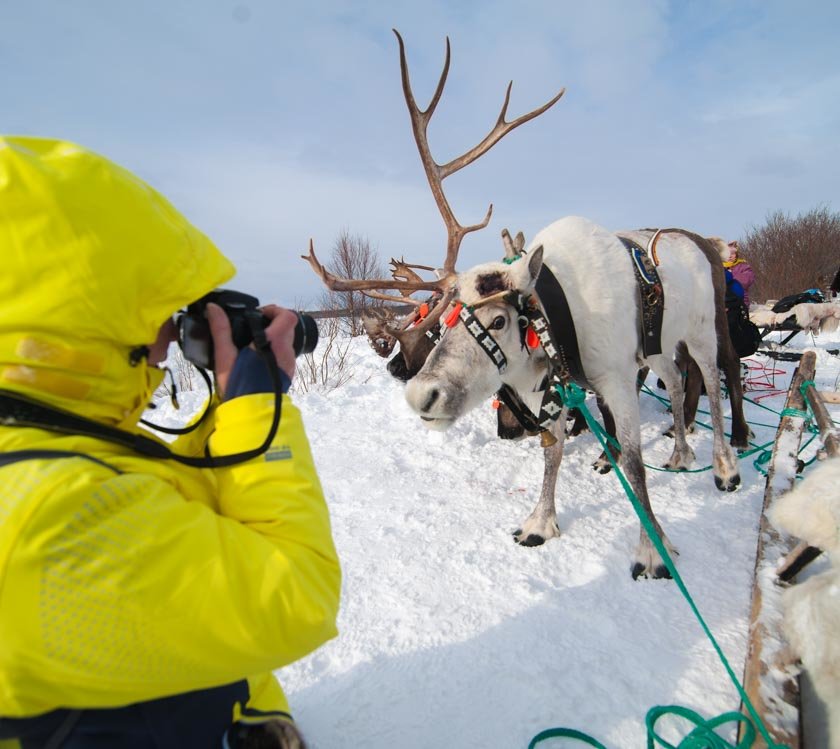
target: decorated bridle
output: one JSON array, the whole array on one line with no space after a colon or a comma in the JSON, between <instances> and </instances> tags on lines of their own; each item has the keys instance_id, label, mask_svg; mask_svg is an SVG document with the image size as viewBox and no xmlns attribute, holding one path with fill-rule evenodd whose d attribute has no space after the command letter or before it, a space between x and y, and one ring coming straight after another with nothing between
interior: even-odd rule
<instances>
[{"instance_id":1,"label":"decorated bridle","mask_svg":"<svg viewBox=\"0 0 840 749\"><path fill-rule=\"evenodd\" d=\"M524 403L513 388L503 385L498 394L526 429L540 432L542 446L547 447L557 441L550 429L563 411L562 389L572 380L568 367L552 339L549 324L538 303L535 295L524 295L515 289L490 294L469 306L456 299L451 310L444 320L444 327L452 328L461 322L502 374L506 371L507 363L505 355L490 331L475 315L476 309L494 302L501 302L511 305L516 310L520 331L522 349L533 350L541 346L551 364L538 415L533 413Z\"/></svg>"},{"instance_id":2,"label":"decorated bridle","mask_svg":"<svg viewBox=\"0 0 840 749\"><path fill-rule=\"evenodd\" d=\"M512 306L516 310L522 338L522 347L526 347L527 331L530 326L530 321L527 310L535 303L532 297L526 297L516 290L498 292L483 298L473 304L468 305L457 299L453 300L453 307L444 320L444 328L453 328L460 321L499 370L500 374L504 373L507 367L507 360L501 348L490 332L474 314L477 309L493 302L503 302Z\"/></svg>"}]
</instances>

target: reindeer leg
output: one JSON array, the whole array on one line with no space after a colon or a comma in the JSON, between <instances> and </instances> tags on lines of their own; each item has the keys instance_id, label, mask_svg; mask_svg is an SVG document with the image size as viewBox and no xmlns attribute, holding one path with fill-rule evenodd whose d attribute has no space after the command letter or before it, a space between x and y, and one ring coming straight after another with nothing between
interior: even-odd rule
<instances>
[{"instance_id":1,"label":"reindeer leg","mask_svg":"<svg viewBox=\"0 0 840 749\"><path fill-rule=\"evenodd\" d=\"M750 431L743 412L743 391L740 368L740 359L728 339L725 343L719 343L719 362L724 371L731 406L732 418L732 428L730 444L740 451L747 449L749 444Z\"/></svg>"},{"instance_id":2,"label":"reindeer leg","mask_svg":"<svg viewBox=\"0 0 840 749\"><path fill-rule=\"evenodd\" d=\"M608 441L606 448L592 465L593 469L602 475L607 473L611 470L612 465L607 455L607 449L615 462L618 463L621 457L621 451ZM615 420L609 408L600 396L596 395L597 403L603 419L605 430L610 437L616 440L616 431Z\"/></svg>"},{"instance_id":3,"label":"reindeer leg","mask_svg":"<svg viewBox=\"0 0 840 749\"><path fill-rule=\"evenodd\" d=\"M556 443L544 449L544 457L545 461L543 483L540 497L534 509L519 529L513 533L515 541L524 546L538 546L551 538L561 536L557 522L555 500L556 479L562 458L565 435L565 426L568 408L564 406L552 432L558 438Z\"/></svg>"},{"instance_id":4,"label":"reindeer leg","mask_svg":"<svg viewBox=\"0 0 840 749\"><path fill-rule=\"evenodd\" d=\"M726 442L725 438L720 386L716 362L716 358L712 354L704 355L691 351L692 355L700 370L706 387L714 434L713 451L713 471L717 488L722 491L733 491L740 483L740 478L737 461L730 447Z\"/></svg>"},{"instance_id":5,"label":"reindeer leg","mask_svg":"<svg viewBox=\"0 0 840 749\"><path fill-rule=\"evenodd\" d=\"M622 467L626 477L656 532L669 552L677 553L662 529L652 510L647 492L645 471L641 453L638 402L636 394L629 390L619 394L610 404L616 419L618 436L622 446ZM634 579L641 577L666 578L671 576L656 548L642 525L641 527L639 543L636 549L631 573Z\"/></svg>"},{"instance_id":6,"label":"reindeer leg","mask_svg":"<svg viewBox=\"0 0 840 749\"><path fill-rule=\"evenodd\" d=\"M601 397L596 395L598 406L603 418L605 430L610 437L617 441L616 434L615 420L607 405ZM608 458L605 449L591 467L603 475L610 471L612 466ZM638 371L636 381L636 392L638 396L650 370L649 366L643 366ZM607 448L617 464L620 459L621 455L621 450L608 441Z\"/></svg>"},{"instance_id":7,"label":"reindeer leg","mask_svg":"<svg viewBox=\"0 0 840 749\"><path fill-rule=\"evenodd\" d=\"M589 429L588 425L582 412L579 409L575 408L570 411L570 416L574 415L574 420L572 426L568 432L568 436L573 437L578 436Z\"/></svg>"},{"instance_id":8,"label":"reindeer leg","mask_svg":"<svg viewBox=\"0 0 840 749\"><path fill-rule=\"evenodd\" d=\"M684 396L683 405L683 412L686 434L693 434L695 427L695 421L702 383L702 376L698 367L689 354L685 344L681 341L677 344L675 361L683 379ZM673 425L662 434L669 437L674 438L674 429Z\"/></svg>"},{"instance_id":9,"label":"reindeer leg","mask_svg":"<svg viewBox=\"0 0 840 749\"><path fill-rule=\"evenodd\" d=\"M687 469L694 460L695 456L691 448L687 443L684 416L684 390L680 371L673 359L669 356L655 356L656 364L655 369L665 383L671 401L673 420L674 449L672 455L664 465L665 468L681 470Z\"/></svg>"}]
</instances>

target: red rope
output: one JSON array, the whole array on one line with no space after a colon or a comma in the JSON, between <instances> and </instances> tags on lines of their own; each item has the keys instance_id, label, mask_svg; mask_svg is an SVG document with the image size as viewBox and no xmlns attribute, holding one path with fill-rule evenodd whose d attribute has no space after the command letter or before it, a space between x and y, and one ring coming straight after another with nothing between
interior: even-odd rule
<instances>
[{"instance_id":1,"label":"red rope","mask_svg":"<svg viewBox=\"0 0 840 749\"><path fill-rule=\"evenodd\" d=\"M744 360L749 372L754 374L747 376L744 381L744 387L745 391L752 391L761 390L766 391L752 399L756 402L762 399L772 397L787 392L786 389L777 388L775 384L775 375L786 375L787 371L770 366L770 359L762 362L749 358Z\"/></svg>"}]
</instances>

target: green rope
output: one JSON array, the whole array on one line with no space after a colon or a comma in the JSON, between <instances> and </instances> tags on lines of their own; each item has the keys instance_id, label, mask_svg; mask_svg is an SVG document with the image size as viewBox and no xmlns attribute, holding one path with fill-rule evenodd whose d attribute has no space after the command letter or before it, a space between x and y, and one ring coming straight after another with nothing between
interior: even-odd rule
<instances>
[{"instance_id":1,"label":"green rope","mask_svg":"<svg viewBox=\"0 0 840 749\"><path fill-rule=\"evenodd\" d=\"M753 465L757 471L766 477L768 475L768 471L764 467L770 460L772 456L772 450L765 450L753 461Z\"/></svg>"},{"instance_id":2,"label":"green rope","mask_svg":"<svg viewBox=\"0 0 840 749\"><path fill-rule=\"evenodd\" d=\"M768 411L777 415L779 415L779 412L772 408L747 397L743 395L743 400L751 404L760 408Z\"/></svg>"},{"instance_id":3,"label":"green rope","mask_svg":"<svg viewBox=\"0 0 840 749\"><path fill-rule=\"evenodd\" d=\"M810 386L816 387L816 383L812 380L804 380L801 384L799 390L805 401L807 407L813 414L813 410L809 401L806 391ZM789 409L784 409L781 413L769 407L755 401L744 396L743 400L780 416L785 415L799 416L801 414L795 413L785 413ZM836 426L840 425L836 420L832 420L832 424ZM813 427L809 423L808 428L813 430Z\"/></svg>"},{"instance_id":4,"label":"green rope","mask_svg":"<svg viewBox=\"0 0 840 749\"><path fill-rule=\"evenodd\" d=\"M676 469L659 467L644 463L645 468L649 470L661 472L687 473L698 473L707 471L713 468L712 464L696 469ZM756 445L747 450L741 452L736 456L738 460L744 459L756 453L762 452L767 452L766 448L774 444L774 439L761 445Z\"/></svg>"},{"instance_id":5,"label":"green rope","mask_svg":"<svg viewBox=\"0 0 840 749\"><path fill-rule=\"evenodd\" d=\"M807 410L803 410L790 407L784 409L780 412L780 416L783 417L787 416L803 418L804 419L808 419L809 415Z\"/></svg>"},{"instance_id":6,"label":"green rope","mask_svg":"<svg viewBox=\"0 0 840 749\"><path fill-rule=\"evenodd\" d=\"M811 418L816 422L816 415L813 408L813 405L806 392L808 388L812 386L816 389L816 383L812 380L804 380L799 389L807 408ZM830 419L833 426L840 426L840 424L836 420ZM812 431L818 431L818 427L814 426Z\"/></svg>"},{"instance_id":7,"label":"green rope","mask_svg":"<svg viewBox=\"0 0 840 749\"><path fill-rule=\"evenodd\" d=\"M644 463L646 469L658 472L689 473L699 473L707 471L713 468L712 464L700 468L692 469L679 469L667 468ZM740 460L746 458L755 453L765 449L769 445L774 443L772 441L761 445L755 445L751 443L752 447L748 450L739 453L737 457ZM652 391L648 386L643 384L642 391L670 407L670 401ZM605 430L601 429L601 434L604 435L610 444L620 451L621 447L617 440L607 433ZM704 423L699 421L695 421L696 424L705 428L711 431L713 427ZM771 429L770 425L756 425L759 426L765 426ZM709 413L698 409L700 413ZM731 436L730 433L725 432L726 436Z\"/></svg>"},{"instance_id":8,"label":"green rope","mask_svg":"<svg viewBox=\"0 0 840 749\"><path fill-rule=\"evenodd\" d=\"M808 387L812 386L816 388L816 383L812 380L803 380L800 386L799 391L802 396L807 400L806 391Z\"/></svg>"},{"instance_id":9,"label":"green rope","mask_svg":"<svg viewBox=\"0 0 840 749\"><path fill-rule=\"evenodd\" d=\"M582 742L598 749L606 749L605 746L593 738L582 732L573 729L561 728L550 728L542 731L534 737L528 745L528 749L533 749L539 743L549 738L568 738Z\"/></svg>"},{"instance_id":10,"label":"green rope","mask_svg":"<svg viewBox=\"0 0 840 749\"><path fill-rule=\"evenodd\" d=\"M800 384L799 391L806 405L806 409L800 409L789 407L784 408L779 414L780 418L786 417L801 418L805 420L804 428L811 432L811 437L799 449L797 455L801 454L819 434L819 430L815 423L815 417L812 406L806 393L808 387L816 385L813 380L805 380ZM768 472L764 467L770 459L773 452L766 450L752 463L757 471L766 477ZM815 454L807 461L802 461L804 468L810 465L818 458ZM800 470L794 477L800 481L803 477Z\"/></svg>"},{"instance_id":11,"label":"green rope","mask_svg":"<svg viewBox=\"0 0 840 749\"><path fill-rule=\"evenodd\" d=\"M759 446L751 442L752 447L748 450L739 453L737 457L739 461L757 453L757 458L753 461L753 465L759 473L767 477L767 471L764 467L771 459L772 451L767 449L776 441L772 440ZM754 401L748 401L772 412L780 417L787 416L797 417L806 419L805 428L814 435L818 434L818 429L813 423L808 411L786 408L779 412L762 405ZM705 472L711 469L712 465L696 469L672 469L659 467L644 463L646 469L660 472L693 473ZM659 395L652 391L647 385L643 385L642 390L660 402L670 406L670 400ZM812 411L804 392L813 381L807 381L800 387L809 409ZM777 425L767 425L749 421L750 425L777 429ZM711 426L700 421L695 421L696 424L712 431ZM807 461L803 461L805 466L811 465L816 459L816 455ZM800 448L799 454L813 441L813 437ZM698 413L709 413L698 408ZM802 475L797 474L796 479L803 479Z\"/></svg>"},{"instance_id":12,"label":"green rope","mask_svg":"<svg viewBox=\"0 0 840 749\"><path fill-rule=\"evenodd\" d=\"M651 396L670 408L670 401L669 399L659 395L652 390L647 385L643 385L641 390ZM779 412L744 396L743 400L765 409L778 416ZM746 423L753 426L776 429L778 424L766 424L753 421L747 421ZM712 426L703 422L695 421L696 424L708 430L713 430ZM709 411L697 408L697 412L708 416L711 415ZM730 436L727 432L727 436Z\"/></svg>"},{"instance_id":13,"label":"green rope","mask_svg":"<svg viewBox=\"0 0 840 749\"><path fill-rule=\"evenodd\" d=\"M645 721L648 736L647 745L648 749L653 749L654 741L666 749L725 749L733 747L737 749L748 749L753 746L756 734L755 728L746 716L737 712L728 712L707 721L696 712L680 706L656 706L647 713ZM656 724L659 719L669 715L675 715L694 724L694 729L677 745L670 744L656 733ZM598 749L607 749L604 745L592 737L580 731L566 728L551 728L540 732L529 742L528 749L534 749L539 743L550 738L565 738L581 742ZM715 730L729 723L744 723L744 736L737 745L733 745L724 740Z\"/></svg>"},{"instance_id":14,"label":"green rope","mask_svg":"<svg viewBox=\"0 0 840 749\"><path fill-rule=\"evenodd\" d=\"M623 473L618 467L610 452L606 448L606 443L602 436L603 429L584 405L585 393L573 382L566 387L556 386L565 406L579 408L587 423L605 450L613 469L642 524L678 588L683 595L719 657L726 671L767 744L769 749L782 749L782 745L777 745L772 739L712 633L687 589L669 553L656 532L650 519ZM662 741L651 732L651 723L648 721L648 748L653 747L653 740ZM698 749L702 745L697 743L689 744L682 743L679 749ZM718 725L727 716L721 716L708 723ZM752 745L741 743L736 749ZM732 745L721 743L720 747ZM671 745L662 744L667 747Z\"/></svg>"},{"instance_id":15,"label":"green rope","mask_svg":"<svg viewBox=\"0 0 840 749\"><path fill-rule=\"evenodd\" d=\"M722 749L733 746L724 740L715 730L727 723L743 723L745 727L743 739L736 745L734 749L750 749L755 741L755 728L746 716L738 712L729 712L707 721L695 712L681 706L661 706L652 708L646 716L646 724L648 732L648 749L653 749L654 740L667 749ZM676 747L663 739L654 731L657 719L670 714L688 720L696 726Z\"/></svg>"},{"instance_id":16,"label":"green rope","mask_svg":"<svg viewBox=\"0 0 840 749\"><path fill-rule=\"evenodd\" d=\"M659 401L670 408L671 404L670 400L653 392L647 385L643 385L642 391ZM757 422L747 421L746 423L752 426L756 426L768 428L776 429L777 425L762 424ZM694 423L712 432L714 427L701 421L696 421ZM698 408L696 412L709 416L710 412ZM731 437L731 432L723 432L727 437ZM747 457L742 452L741 457Z\"/></svg>"}]
</instances>

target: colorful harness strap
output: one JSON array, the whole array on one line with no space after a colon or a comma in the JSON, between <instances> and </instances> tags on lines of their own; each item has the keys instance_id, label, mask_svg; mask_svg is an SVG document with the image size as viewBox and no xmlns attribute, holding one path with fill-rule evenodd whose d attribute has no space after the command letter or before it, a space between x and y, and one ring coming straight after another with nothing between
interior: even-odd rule
<instances>
[{"instance_id":1,"label":"colorful harness strap","mask_svg":"<svg viewBox=\"0 0 840 749\"><path fill-rule=\"evenodd\" d=\"M640 332L642 352L645 357L662 353L661 335L664 309L664 294L661 280L654 264L650 259L645 249L632 240L619 236L620 241L624 244L631 259L640 296L641 312L641 328Z\"/></svg>"},{"instance_id":2,"label":"colorful harness strap","mask_svg":"<svg viewBox=\"0 0 840 749\"><path fill-rule=\"evenodd\" d=\"M557 362L561 364L561 369L568 373L569 377L582 387L588 387L581 360L575 328L567 298L559 281L547 266L543 264L535 284L535 292L545 312L545 316L540 315L541 321L533 320L533 324L542 345L552 363L552 368L556 368Z\"/></svg>"},{"instance_id":3,"label":"colorful harness strap","mask_svg":"<svg viewBox=\"0 0 840 749\"><path fill-rule=\"evenodd\" d=\"M490 333L483 325L474 314L472 308L466 305L462 305L459 313L459 317L470 333L476 340L482 349L496 365L500 373L504 373L507 367L507 361L501 349Z\"/></svg>"},{"instance_id":4,"label":"colorful harness strap","mask_svg":"<svg viewBox=\"0 0 840 749\"><path fill-rule=\"evenodd\" d=\"M522 426L529 431L542 430L543 447L556 441L550 431L565 407L560 393L573 380L585 389L587 385L581 362L574 324L566 297L561 285L548 267L543 264L536 282L535 292L546 314L539 306L516 291L503 292L481 300L473 308L458 303L443 324L451 328L459 319L497 367L500 373L504 373L507 367L506 357L491 334L474 314L474 308L495 299L502 299L517 310L522 324L522 346L526 346L526 327L533 329L549 361L549 373L546 381L539 413L534 415L514 390L505 384L496 395L508 406Z\"/></svg>"},{"instance_id":5,"label":"colorful harness strap","mask_svg":"<svg viewBox=\"0 0 840 749\"><path fill-rule=\"evenodd\" d=\"M656 229L649 241L647 247L647 252L653 260L655 266L659 266L659 259L656 250L656 246L659 239L663 232L663 229Z\"/></svg>"}]
</instances>

